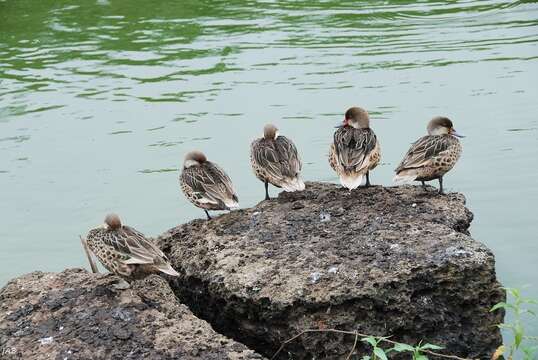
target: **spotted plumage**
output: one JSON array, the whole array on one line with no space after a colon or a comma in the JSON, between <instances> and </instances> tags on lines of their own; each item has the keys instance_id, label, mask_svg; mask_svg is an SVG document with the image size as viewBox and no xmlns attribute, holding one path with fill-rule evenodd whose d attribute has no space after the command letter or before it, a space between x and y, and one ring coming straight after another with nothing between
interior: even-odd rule
<instances>
[{"instance_id":1,"label":"spotted plumage","mask_svg":"<svg viewBox=\"0 0 538 360\"><path fill-rule=\"evenodd\" d=\"M379 142L374 132L369 126L369 117L367 111L361 108L354 107L348 110L345 115L344 123L340 125L334 135L333 142L330 149L329 162L334 171L339 175L342 185L351 190L354 189L360 185L364 176L366 176L366 186L370 186L369 175L369 171L373 170L378 164L380 160L380 147Z\"/></svg>"},{"instance_id":2,"label":"spotted plumage","mask_svg":"<svg viewBox=\"0 0 538 360\"><path fill-rule=\"evenodd\" d=\"M429 122L428 127L429 134L414 142L399 165L395 170L396 174L394 181L398 184L409 183L413 181L419 181L423 182L438 179L440 184L440 193L443 193L443 176L454 167L460 156L462 151L462 145L456 137L463 137L454 130L452 122L448 118L442 117L436 117Z\"/></svg>"},{"instance_id":3,"label":"spotted plumage","mask_svg":"<svg viewBox=\"0 0 538 360\"><path fill-rule=\"evenodd\" d=\"M84 242L88 249L101 263L107 270L125 278L137 278L145 276L151 273L162 272L174 276L180 275L173 269L164 253L141 233L132 227L122 225L117 215L111 214L105 219L105 223L101 226L90 230Z\"/></svg>"},{"instance_id":4,"label":"spotted plumage","mask_svg":"<svg viewBox=\"0 0 538 360\"><path fill-rule=\"evenodd\" d=\"M269 200L268 187L269 183L290 192L304 190L305 185L300 176L300 171L302 166L297 149L293 142L289 139L283 136L278 135L278 129L273 125L269 124L264 127L264 137L254 140L251 144L251 148L250 159L252 168L257 178L265 184L266 198L264 199Z\"/></svg>"},{"instance_id":5,"label":"spotted plumage","mask_svg":"<svg viewBox=\"0 0 538 360\"><path fill-rule=\"evenodd\" d=\"M204 209L209 219L210 217L207 210L229 210L238 207L238 198L233 187L231 180L221 167L211 162L200 152L193 151L187 154L185 160L182 172L180 176L180 183L181 189L189 201L198 207Z\"/></svg>"}]
</instances>

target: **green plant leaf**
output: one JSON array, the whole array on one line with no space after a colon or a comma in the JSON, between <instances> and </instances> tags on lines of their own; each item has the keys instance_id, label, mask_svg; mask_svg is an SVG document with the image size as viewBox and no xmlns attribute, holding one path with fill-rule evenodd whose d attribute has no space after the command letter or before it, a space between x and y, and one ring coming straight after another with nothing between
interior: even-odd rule
<instances>
[{"instance_id":1,"label":"green plant leaf","mask_svg":"<svg viewBox=\"0 0 538 360\"><path fill-rule=\"evenodd\" d=\"M424 345L420 347L420 349L424 349L439 350L443 349L443 347L441 346L436 345L427 343L427 344Z\"/></svg>"},{"instance_id":2,"label":"green plant leaf","mask_svg":"<svg viewBox=\"0 0 538 360\"><path fill-rule=\"evenodd\" d=\"M515 338L514 341L516 348L520 348L519 347L522 341L524 334L524 330L520 323L517 323L514 329L514 334Z\"/></svg>"},{"instance_id":3,"label":"green plant leaf","mask_svg":"<svg viewBox=\"0 0 538 360\"><path fill-rule=\"evenodd\" d=\"M369 343L372 347L376 347L378 342L375 337L369 336L370 337L363 338L360 340Z\"/></svg>"},{"instance_id":4,"label":"green plant leaf","mask_svg":"<svg viewBox=\"0 0 538 360\"><path fill-rule=\"evenodd\" d=\"M492 312L498 309L502 308L506 308L508 305L508 304L504 302L500 302L496 304L490 309L490 312Z\"/></svg>"},{"instance_id":5,"label":"green plant leaf","mask_svg":"<svg viewBox=\"0 0 538 360\"><path fill-rule=\"evenodd\" d=\"M521 349L524 355L523 360L535 360L536 358L534 355L537 349L537 347L522 347Z\"/></svg>"},{"instance_id":6,"label":"green plant leaf","mask_svg":"<svg viewBox=\"0 0 538 360\"><path fill-rule=\"evenodd\" d=\"M361 360L370 360L371 359L370 356L364 355L366 356L363 356Z\"/></svg>"},{"instance_id":7,"label":"green plant leaf","mask_svg":"<svg viewBox=\"0 0 538 360\"><path fill-rule=\"evenodd\" d=\"M413 359L416 360L428 360L428 357L424 355L420 354L419 354Z\"/></svg>"},{"instance_id":8,"label":"green plant leaf","mask_svg":"<svg viewBox=\"0 0 538 360\"><path fill-rule=\"evenodd\" d=\"M519 290L520 289L513 288L509 288L507 289L512 295L513 296L518 299L521 298L521 294Z\"/></svg>"},{"instance_id":9,"label":"green plant leaf","mask_svg":"<svg viewBox=\"0 0 538 360\"><path fill-rule=\"evenodd\" d=\"M411 345L401 343L397 343L394 347L393 349L398 352L403 352L407 351L414 352L414 347L410 346Z\"/></svg>"},{"instance_id":10,"label":"green plant leaf","mask_svg":"<svg viewBox=\"0 0 538 360\"><path fill-rule=\"evenodd\" d=\"M388 360L386 355L383 349L379 348L380 347L375 347L374 350L374 354L382 360Z\"/></svg>"}]
</instances>

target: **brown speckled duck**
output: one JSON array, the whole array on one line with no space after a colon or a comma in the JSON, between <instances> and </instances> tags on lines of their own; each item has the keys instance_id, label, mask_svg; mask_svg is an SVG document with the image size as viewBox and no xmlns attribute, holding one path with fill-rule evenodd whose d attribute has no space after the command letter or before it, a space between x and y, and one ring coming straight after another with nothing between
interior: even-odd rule
<instances>
[{"instance_id":1,"label":"brown speckled duck","mask_svg":"<svg viewBox=\"0 0 538 360\"><path fill-rule=\"evenodd\" d=\"M106 216L104 224L96 228L90 230L86 238L81 240L85 250L91 252L101 263L107 270L124 278L139 278L154 273L161 272L170 275L175 276L179 275L172 267L164 253L141 233L133 228L122 224L118 215L114 214L110 214ZM89 253L87 253L93 272L97 271Z\"/></svg>"},{"instance_id":2,"label":"brown speckled duck","mask_svg":"<svg viewBox=\"0 0 538 360\"><path fill-rule=\"evenodd\" d=\"M399 185L413 182L414 181L421 181L424 187L426 181L438 179L440 188L439 193L443 194L443 176L454 167L461 154L462 147L457 137L463 137L454 130L452 121L448 118L439 116L432 119L427 126L428 135L427 135L414 142L395 171L394 182Z\"/></svg>"},{"instance_id":3,"label":"brown speckled duck","mask_svg":"<svg viewBox=\"0 0 538 360\"><path fill-rule=\"evenodd\" d=\"M352 107L346 111L344 122L338 126L338 130L334 134L334 140L331 149L329 159L330 164L333 169L339 175L341 184L348 189L352 190L358 187L362 182L365 175L366 177L366 186L370 186L369 172L377 166L380 160L380 146L375 134L369 125L369 116L367 111L359 107Z\"/></svg>"},{"instance_id":4,"label":"brown speckled duck","mask_svg":"<svg viewBox=\"0 0 538 360\"><path fill-rule=\"evenodd\" d=\"M278 134L278 130L273 124L269 124L264 127L264 134L263 138L256 139L251 144L251 151L250 158L252 168L257 178L265 183L265 199L269 201L268 185L269 183L288 192L301 191L305 189L305 185L300 176L300 172L302 165L295 145L291 140Z\"/></svg>"},{"instance_id":5,"label":"brown speckled duck","mask_svg":"<svg viewBox=\"0 0 538 360\"><path fill-rule=\"evenodd\" d=\"M182 172L180 176L180 182L182 191L192 204L200 208L204 209L208 219L211 219L208 210L229 210L239 207L238 198L233 187L231 180L221 167L207 160L206 156L202 152L196 151L191 151L185 157Z\"/></svg>"}]
</instances>

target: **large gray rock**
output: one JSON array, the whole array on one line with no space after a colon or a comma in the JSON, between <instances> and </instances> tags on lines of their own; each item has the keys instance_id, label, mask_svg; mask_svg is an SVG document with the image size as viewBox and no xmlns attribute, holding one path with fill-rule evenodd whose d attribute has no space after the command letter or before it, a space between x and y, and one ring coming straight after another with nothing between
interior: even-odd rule
<instances>
[{"instance_id":1,"label":"large gray rock","mask_svg":"<svg viewBox=\"0 0 538 360\"><path fill-rule=\"evenodd\" d=\"M467 232L473 216L465 207L465 198L461 194L437 195L432 188L409 187L393 188L371 187L350 192L332 184L308 183L306 191L299 193L283 193L276 199L262 202L253 208L230 212L210 221L196 220L172 229L160 237L159 241L181 276L171 284L177 295L199 316L210 322L217 331L244 343L268 357L274 353L282 342L307 328L333 328L358 331L374 335L391 335L392 339L414 344L421 340L444 346L446 353L470 357L489 357L501 341L501 335L494 325L502 321L502 314L489 312L490 307L505 298L495 275L493 255L484 245L472 239ZM352 347L353 337L327 333L317 333L300 337L286 347L280 359L343 359ZM363 354L366 348L360 343L358 354Z\"/></svg>"},{"instance_id":2,"label":"large gray rock","mask_svg":"<svg viewBox=\"0 0 538 360\"><path fill-rule=\"evenodd\" d=\"M109 275L94 275L78 268L56 273L34 272L12 280L0 291L0 359L89 359L164 359L259 360L264 359L241 344L214 332L209 324L197 318L183 305L178 302L165 280L155 275L133 283L130 289L116 289L119 278Z\"/></svg>"}]
</instances>

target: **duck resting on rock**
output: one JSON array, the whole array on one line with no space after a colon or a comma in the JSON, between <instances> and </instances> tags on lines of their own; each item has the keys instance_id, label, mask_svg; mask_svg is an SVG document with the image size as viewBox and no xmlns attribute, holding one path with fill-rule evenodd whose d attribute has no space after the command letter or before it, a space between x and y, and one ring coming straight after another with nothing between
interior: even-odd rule
<instances>
[{"instance_id":1,"label":"duck resting on rock","mask_svg":"<svg viewBox=\"0 0 538 360\"><path fill-rule=\"evenodd\" d=\"M358 187L362 182L364 177L366 177L365 187L371 186L370 181L369 174L378 164L380 160L380 147L379 142L369 123L370 119L367 111L359 107L352 107L346 111L343 123L337 126L338 130L334 133L334 137L330 152L329 162L334 171L338 174L341 184L348 189L352 190Z\"/></svg>"},{"instance_id":2,"label":"duck resting on rock","mask_svg":"<svg viewBox=\"0 0 538 360\"><path fill-rule=\"evenodd\" d=\"M179 275L172 267L168 259L164 253L141 233L133 228L122 224L118 215L114 214L110 214L106 216L104 224L89 231L86 238L81 238L82 243L93 272L97 272L97 268L91 257L91 253L96 257L107 270L123 278L141 278L153 273L161 272L173 276Z\"/></svg>"},{"instance_id":3,"label":"duck resting on rock","mask_svg":"<svg viewBox=\"0 0 538 360\"><path fill-rule=\"evenodd\" d=\"M429 123L427 127L428 134L414 142L395 171L396 175L393 180L397 185L410 183L414 181L421 181L424 187L426 181L438 179L439 183L439 193L443 194L443 176L454 167L460 156L462 151L462 147L457 137L464 137L455 131L452 121L446 117L437 116L433 118Z\"/></svg>"},{"instance_id":4,"label":"duck resting on rock","mask_svg":"<svg viewBox=\"0 0 538 360\"><path fill-rule=\"evenodd\" d=\"M267 124L264 128L264 133L263 137L255 140L251 143L251 149L250 158L252 168L257 178L265 183L265 200L269 200L268 184L271 184L288 192L301 191L305 189L305 185L300 176L302 164L296 147L292 141L288 138L278 134L278 130L273 124Z\"/></svg>"},{"instance_id":5,"label":"duck resting on rock","mask_svg":"<svg viewBox=\"0 0 538 360\"><path fill-rule=\"evenodd\" d=\"M191 151L185 157L183 168L180 178L180 183L182 191L189 201L197 207L202 208L205 212L208 219L211 219L208 210L229 210L239 207L238 198L232 184L231 180L221 167L214 163L207 160L206 156L201 151Z\"/></svg>"}]
</instances>

